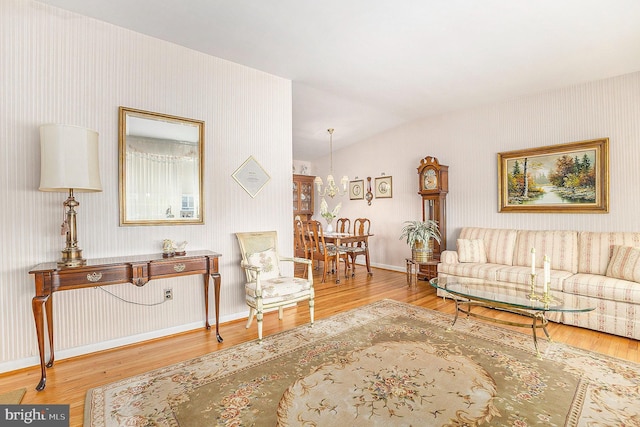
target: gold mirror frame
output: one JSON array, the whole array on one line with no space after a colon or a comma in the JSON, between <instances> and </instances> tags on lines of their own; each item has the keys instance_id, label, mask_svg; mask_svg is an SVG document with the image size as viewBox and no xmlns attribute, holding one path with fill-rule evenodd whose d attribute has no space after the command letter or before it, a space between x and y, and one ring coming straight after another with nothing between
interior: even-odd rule
<instances>
[{"instance_id":1,"label":"gold mirror frame","mask_svg":"<svg viewBox=\"0 0 640 427\"><path fill-rule=\"evenodd\" d=\"M184 225L203 224L204 121L196 120L124 107L119 107L119 170L120 226L139 225ZM158 166L158 159L174 162L170 165ZM159 175L152 180L145 180L152 172ZM185 158L184 162L179 164L175 163L175 158ZM149 170L141 172L144 164L149 164ZM150 156L154 159L154 163L147 163ZM143 196L145 201L137 203ZM133 157L137 152L141 156ZM140 187L136 192L135 185Z\"/></svg>"}]
</instances>

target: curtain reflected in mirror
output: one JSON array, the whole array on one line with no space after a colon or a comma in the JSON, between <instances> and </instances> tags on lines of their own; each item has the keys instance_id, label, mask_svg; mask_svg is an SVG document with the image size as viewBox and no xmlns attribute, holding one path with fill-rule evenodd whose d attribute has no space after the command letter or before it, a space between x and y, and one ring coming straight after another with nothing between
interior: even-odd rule
<instances>
[{"instance_id":1,"label":"curtain reflected in mirror","mask_svg":"<svg viewBox=\"0 0 640 427\"><path fill-rule=\"evenodd\" d=\"M202 224L202 176L204 123L200 121L127 108L120 106L120 225Z\"/></svg>"}]
</instances>

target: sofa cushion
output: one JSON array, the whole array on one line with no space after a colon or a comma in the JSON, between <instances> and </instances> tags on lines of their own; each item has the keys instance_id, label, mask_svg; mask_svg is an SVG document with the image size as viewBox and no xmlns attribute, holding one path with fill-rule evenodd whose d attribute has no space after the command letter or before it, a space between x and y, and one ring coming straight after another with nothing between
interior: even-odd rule
<instances>
[{"instance_id":1,"label":"sofa cushion","mask_svg":"<svg viewBox=\"0 0 640 427\"><path fill-rule=\"evenodd\" d=\"M459 262L464 263L468 262L481 263L486 263L487 259L484 247L484 241L481 239L457 239L457 250L458 254Z\"/></svg>"},{"instance_id":2,"label":"sofa cushion","mask_svg":"<svg viewBox=\"0 0 640 427\"><path fill-rule=\"evenodd\" d=\"M447 275L494 281L496 280L496 271L504 267L503 265L486 263L467 263L449 264L439 263L437 267L438 274L442 273Z\"/></svg>"},{"instance_id":3,"label":"sofa cushion","mask_svg":"<svg viewBox=\"0 0 640 427\"><path fill-rule=\"evenodd\" d=\"M606 276L629 281L640 282L640 247L614 245L611 258L606 271Z\"/></svg>"},{"instance_id":4,"label":"sofa cushion","mask_svg":"<svg viewBox=\"0 0 640 427\"><path fill-rule=\"evenodd\" d=\"M446 250L440 253L440 262L445 264L449 264L458 263L458 255L457 251L450 250Z\"/></svg>"},{"instance_id":5,"label":"sofa cushion","mask_svg":"<svg viewBox=\"0 0 640 427\"><path fill-rule=\"evenodd\" d=\"M505 266L496 272L496 280L500 282L512 283L522 285L526 285L530 286L531 275L531 271L530 267L516 266ZM550 270L550 290L562 290L564 280L573 275L570 272L561 270ZM539 271L536 275L536 292L541 294L543 291L543 286L544 276L542 271Z\"/></svg>"},{"instance_id":6,"label":"sofa cushion","mask_svg":"<svg viewBox=\"0 0 640 427\"><path fill-rule=\"evenodd\" d=\"M309 291L311 287L311 282L305 279L296 277L278 277L262 281L261 279L262 289L262 300L263 304L270 304L304 297L309 295ZM254 281L245 284L245 291L247 300L255 302L257 297L256 290L257 283Z\"/></svg>"},{"instance_id":7,"label":"sofa cushion","mask_svg":"<svg viewBox=\"0 0 640 427\"><path fill-rule=\"evenodd\" d=\"M268 249L260 252L256 252L249 255L247 260L250 265L262 268L261 269L260 276L261 280L267 280L279 277L280 275L278 260L278 256L273 248ZM253 272L251 275L254 280L255 278Z\"/></svg>"},{"instance_id":8,"label":"sofa cushion","mask_svg":"<svg viewBox=\"0 0 640 427\"><path fill-rule=\"evenodd\" d=\"M581 273L605 275L611 256L613 250L613 246L617 245L632 246L640 247L640 233L624 232L588 232L584 231L579 233L579 255L578 272Z\"/></svg>"},{"instance_id":9,"label":"sofa cushion","mask_svg":"<svg viewBox=\"0 0 640 427\"><path fill-rule=\"evenodd\" d=\"M514 265L531 267L531 248L535 248L536 252L536 268L542 268L544 255L548 255L552 270L560 270L574 273L578 273L578 233L575 231L569 231L555 230L551 231L543 230L519 230L516 243L513 264Z\"/></svg>"},{"instance_id":10,"label":"sofa cushion","mask_svg":"<svg viewBox=\"0 0 640 427\"><path fill-rule=\"evenodd\" d=\"M473 227L464 227L460 233L459 238L464 239L483 239L488 263L508 265L513 265L513 257L515 244L517 235L517 231L512 229L497 229Z\"/></svg>"}]
</instances>

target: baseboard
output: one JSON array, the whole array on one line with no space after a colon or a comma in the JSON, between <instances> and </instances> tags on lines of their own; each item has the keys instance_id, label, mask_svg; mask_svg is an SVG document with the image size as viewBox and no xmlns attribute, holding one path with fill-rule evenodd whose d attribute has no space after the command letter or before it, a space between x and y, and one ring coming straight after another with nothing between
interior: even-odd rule
<instances>
[{"instance_id":1,"label":"baseboard","mask_svg":"<svg viewBox=\"0 0 640 427\"><path fill-rule=\"evenodd\" d=\"M101 351L107 350L126 345L138 343L149 340L168 336L200 328L204 328L204 322L200 321L182 325L119 338L111 340L73 348L56 350L55 356L57 361ZM0 373L4 373L34 366L39 366L40 362L38 356L4 362L0 364ZM221 316L220 320L220 324L231 321L248 317L248 309L245 311L225 316ZM215 319L209 319L212 329L215 327ZM48 351L45 357L48 358Z\"/></svg>"}]
</instances>

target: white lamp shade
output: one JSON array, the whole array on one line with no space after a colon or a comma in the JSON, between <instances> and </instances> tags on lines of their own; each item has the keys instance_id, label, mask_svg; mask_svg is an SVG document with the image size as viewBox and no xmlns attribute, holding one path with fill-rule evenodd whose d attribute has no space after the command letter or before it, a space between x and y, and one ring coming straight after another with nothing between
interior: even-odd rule
<instances>
[{"instance_id":1,"label":"white lamp shade","mask_svg":"<svg viewBox=\"0 0 640 427\"><path fill-rule=\"evenodd\" d=\"M92 130L75 126L56 124L48 124L40 126L41 153L41 172L40 191L51 191L66 192L70 189L80 192L95 192L102 191L99 168L98 147L98 133Z\"/></svg>"}]
</instances>

